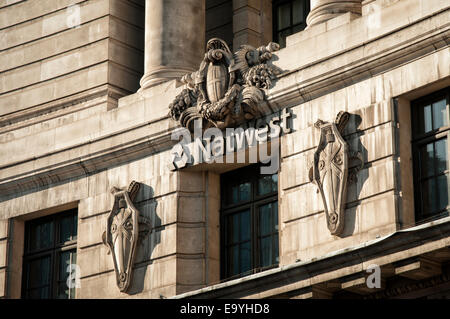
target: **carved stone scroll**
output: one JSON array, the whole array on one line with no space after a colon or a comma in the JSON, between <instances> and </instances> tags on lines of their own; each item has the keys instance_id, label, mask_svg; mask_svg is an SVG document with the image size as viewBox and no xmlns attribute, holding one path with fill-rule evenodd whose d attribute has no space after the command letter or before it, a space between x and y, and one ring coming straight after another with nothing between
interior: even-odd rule
<instances>
[{"instance_id":1,"label":"carved stone scroll","mask_svg":"<svg viewBox=\"0 0 450 319\"><path fill-rule=\"evenodd\" d=\"M310 181L316 184L321 195L327 220L327 225L329 230L332 235L340 235L344 227L344 212L347 190L349 162L349 147L346 141L342 138L342 133L349 119L349 113L345 112L340 112L337 116L335 123L330 123L319 120L315 123L315 127L320 130L320 140L314 155L314 160L309 172Z\"/></svg>"},{"instance_id":2,"label":"carved stone scroll","mask_svg":"<svg viewBox=\"0 0 450 319\"><path fill-rule=\"evenodd\" d=\"M144 223L146 228L148 228L148 221L139 216L139 212L134 205L133 202L140 187L140 183L132 181L127 190L123 190L113 187L111 192L114 196L114 203L107 219L106 231L103 234L103 243L108 247L113 259L117 285L121 292L126 292L131 282L134 261L137 245L139 238L142 234L139 229L139 224ZM148 229L144 230L148 234Z\"/></svg>"},{"instance_id":3,"label":"carved stone scroll","mask_svg":"<svg viewBox=\"0 0 450 319\"><path fill-rule=\"evenodd\" d=\"M264 47L255 48L249 45L241 46L237 53L232 53L224 40L213 38L207 42L207 51L197 71L183 77L182 82L186 83L186 88L179 94L169 106L169 115L183 126L193 130L193 120L200 119L203 123L203 128L214 127L222 128L229 127L242 120L249 120L259 115L258 104L266 98L264 91L272 85L276 72L275 68L267 63L272 57L272 52L279 50L279 45L273 42Z\"/></svg>"}]
</instances>

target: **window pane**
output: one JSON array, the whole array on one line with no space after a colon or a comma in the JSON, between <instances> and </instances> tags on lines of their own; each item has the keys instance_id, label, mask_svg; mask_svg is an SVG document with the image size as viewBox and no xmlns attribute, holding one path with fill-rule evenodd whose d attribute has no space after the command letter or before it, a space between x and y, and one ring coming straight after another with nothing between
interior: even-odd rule
<instances>
[{"instance_id":1,"label":"window pane","mask_svg":"<svg viewBox=\"0 0 450 319\"><path fill-rule=\"evenodd\" d=\"M64 281L58 283L58 290L57 299L69 299L70 289L69 289L67 284L66 281Z\"/></svg>"},{"instance_id":2,"label":"window pane","mask_svg":"<svg viewBox=\"0 0 450 319\"><path fill-rule=\"evenodd\" d=\"M246 201L251 199L251 184L249 183L244 183L240 185L239 186L239 197L240 201Z\"/></svg>"},{"instance_id":3,"label":"window pane","mask_svg":"<svg viewBox=\"0 0 450 319\"><path fill-rule=\"evenodd\" d=\"M432 130L432 118L431 109L431 105L428 105L424 107L423 112L423 132L426 133Z\"/></svg>"},{"instance_id":4,"label":"window pane","mask_svg":"<svg viewBox=\"0 0 450 319\"><path fill-rule=\"evenodd\" d=\"M429 179L423 182L422 183L422 191L423 209L423 213L425 214L429 214L435 211L436 211L436 196L435 183L435 179Z\"/></svg>"},{"instance_id":5,"label":"window pane","mask_svg":"<svg viewBox=\"0 0 450 319\"><path fill-rule=\"evenodd\" d=\"M430 143L426 145L422 147L421 146L420 152L421 174L422 178L434 175L434 150L433 143Z\"/></svg>"},{"instance_id":6,"label":"window pane","mask_svg":"<svg viewBox=\"0 0 450 319\"><path fill-rule=\"evenodd\" d=\"M292 34L294 34L303 30L304 30L305 26L305 24L298 24L300 25L293 26L292 30Z\"/></svg>"},{"instance_id":7,"label":"window pane","mask_svg":"<svg viewBox=\"0 0 450 319\"><path fill-rule=\"evenodd\" d=\"M73 217L72 215L68 215L64 217L63 217L60 222L60 227L59 242L62 243L67 242L65 241L70 241L72 237L73 227Z\"/></svg>"},{"instance_id":8,"label":"window pane","mask_svg":"<svg viewBox=\"0 0 450 319\"><path fill-rule=\"evenodd\" d=\"M241 245L241 252L240 269L240 273L243 273L248 271L251 270L251 246L250 242L248 242Z\"/></svg>"},{"instance_id":9,"label":"window pane","mask_svg":"<svg viewBox=\"0 0 450 319\"><path fill-rule=\"evenodd\" d=\"M442 210L446 208L448 204L448 179L447 175L442 175L437 178L437 182L439 194L439 198L438 209Z\"/></svg>"},{"instance_id":10,"label":"window pane","mask_svg":"<svg viewBox=\"0 0 450 319\"><path fill-rule=\"evenodd\" d=\"M290 18L290 13L291 15L290 8L290 3L285 3L287 4L280 5L278 8L278 30L280 30L290 26L291 23Z\"/></svg>"},{"instance_id":11,"label":"window pane","mask_svg":"<svg viewBox=\"0 0 450 319\"><path fill-rule=\"evenodd\" d=\"M273 237L274 253L275 259L275 263L278 263L279 261L279 246L278 237L278 233L276 233Z\"/></svg>"},{"instance_id":12,"label":"window pane","mask_svg":"<svg viewBox=\"0 0 450 319\"><path fill-rule=\"evenodd\" d=\"M277 191L278 174L274 174L272 175L265 175L261 178L258 181L258 195L263 195L275 192Z\"/></svg>"},{"instance_id":13,"label":"window pane","mask_svg":"<svg viewBox=\"0 0 450 319\"><path fill-rule=\"evenodd\" d=\"M228 200L228 204L236 204L242 201L247 201L251 199L251 183L247 182L232 187L231 193L231 197L227 196L229 198Z\"/></svg>"},{"instance_id":14,"label":"window pane","mask_svg":"<svg viewBox=\"0 0 450 319\"><path fill-rule=\"evenodd\" d=\"M76 249L67 251L61 253L59 259L59 268L57 292L57 298L62 299L73 299L75 296L75 287L69 288L67 281L71 274L73 279L76 277L74 276L76 269L75 267L76 263ZM73 268L69 268L69 265L73 265ZM73 284L75 284L75 280L72 280Z\"/></svg>"},{"instance_id":15,"label":"window pane","mask_svg":"<svg viewBox=\"0 0 450 319\"><path fill-rule=\"evenodd\" d=\"M267 204L260 207L260 236L269 235L272 231L272 224L271 226L272 221L271 214L272 216L271 209L271 205L273 204Z\"/></svg>"},{"instance_id":16,"label":"window pane","mask_svg":"<svg viewBox=\"0 0 450 319\"><path fill-rule=\"evenodd\" d=\"M273 261L272 251L273 253L272 240L272 236L267 236L269 237L265 237L260 240L260 259L261 265L259 266L264 267L269 266L273 264L272 259Z\"/></svg>"},{"instance_id":17,"label":"window pane","mask_svg":"<svg viewBox=\"0 0 450 319\"><path fill-rule=\"evenodd\" d=\"M304 8L304 0L296 0L294 1L293 2L293 24L297 24L303 22L304 22L305 17Z\"/></svg>"},{"instance_id":18,"label":"window pane","mask_svg":"<svg viewBox=\"0 0 450 319\"><path fill-rule=\"evenodd\" d=\"M239 201L239 190L238 186L233 186L232 189L231 195L231 200L230 204L238 203Z\"/></svg>"},{"instance_id":19,"label":"window pane","mask_svg":"<svg viewBox=\"0 0 450 319\"><path fill-rule=\"evenodd\" d=\"M250 211L247 210L247 211L240 213L241 217L240 230L240 241L243 241L250 240L251 232L250 215Z\"/></svg>"},{"instance_id":20,"label":"window pane","mask_svg":"<svg viewBox=\"0 0 450 319\"><path fill-rule=\"evenodd\" d=\"M65 251L67 252L63 252L60 254L59 263L59 271L58 278L59 280L64 281L66 280L69 274L67 270L68 267L71 263L71 255L74 253L71 251Z\"/></svg>"},{"instance_id":21,"label":"window pane","mask_svg":"<svg viewBox=\"0 0 450 319\"><path fill-rule=\"evenodd\" d=\"M239 222L240 222L239 218L239 214L235 214L231 216L232 220L232 223L230 231L231 236L228 238L232 239L232 243L236 243L239 242Z\"/></svg>"},{"instance_id":22,"label":"window pane","mask_svg":"<svg viewBox=\"0 0 450 319\"><path fill-rule=\"evenodd\" d=\"M33 260L29 262L28 269L29 276L28 279L28 288L35 288L44 286L49 285L50 281L50 273L51 269L50 256L47 256L42 258Z\"/></svg>"},{"instance_id":23,"label":"window pane","mask_svg":"<svg viewBox=\"0 0 450 319\"><path fill-rule=\"evenodd\" d=\"M448 166L447 161L447 139L443 139L436 141L435 146L436 162L436 166L437 172L435 173L440 173L446 170Z\"/></svg>"},{"instance_id":24,"label":"window pane","mask_svg":"<svg viewBox=\"0 0 450 319\"><path fill-rule=\"evenodd\" d=\"M77 233L78 219L78 215L79 214L75 213L73 215L73 227L72 240L76 240L77 238Z\"/></svg>"},{"instance_id":25,"label":"window pane","mask_svg":"<svg viewBox=\"0 0 450 319\"><path fill-rule=\"evenodd\" d=\"M28 291L28 298L33 299L48 299L49 297L50 286L46 286L44 287L32 289Z\"/></svg>"},{"instance_id":26,"label":"window pane","mask_svg":"<svg viewBox=\"0 0 450 319\"><path fill-rule=\"evenodd\" d=\"M53 246L53 221L48 221L48 222L36 224L31 224L29 244L30 244L30 251L48 248Z\"/></svg>"},{"instance_id":27,"label":"window pane","mask_svg":"<svg viewBox=\"0 0 450 319\"><path fill-rule=\"evenodd\" d=\"M433 127L434 125L433 129L438 129L443 126L447 126L448 124L448 117L446 109L446 100L444 99L433 104Z\"/></svg>"},{"instance_id":28,"label":"window pane","mask_svg":"<svg viewBox=\"0 0 450 319\"><path fill-rule=\"evenodd\" d=\"M290 35L291 35L291 31L289 29L278 33L278 42L281 48L282 46L282 48L286 47L286 37Z\"/></svg>"},{"instance_id":29,"label":"window pane","mask_svg":"<svg viewBox=\"0 0 450 319\"><path fill-rule=\"evenodd\" d=\"M236 245L232 247L232 269L233 271L231 275L234 275L239 274L239 245Z\"/></svg>"}]
</instances>

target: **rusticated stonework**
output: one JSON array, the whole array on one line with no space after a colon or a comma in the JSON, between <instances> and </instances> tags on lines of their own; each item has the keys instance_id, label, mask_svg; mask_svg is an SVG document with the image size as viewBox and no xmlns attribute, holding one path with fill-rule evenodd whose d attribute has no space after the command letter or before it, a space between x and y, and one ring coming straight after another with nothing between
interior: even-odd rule
<instances>
[{"instance_id":1,"label":"rusticated stonework","mask_svg":"<svg viewBox=\"0 0 450 319\"><path fill-rule=\"evenodd\" d=\"M248 45L241 46L239 50L233 54L226 43L222 39L214 38L207 42L207 51L201 63L198 71L186 75L181 79L187 86L174 100L169 106L171 117L183 126L193 130L193 120L200 118L203 122L203 128L212 127L224 128L229 127L240 121L252 119L259 114L258 105L265 97L264 91L270 87L276 76L276 70L267 63L272 57L272 52L279 50L279 45L273 42L264 47L255 48Z\"/></svg>"}]
</instances>

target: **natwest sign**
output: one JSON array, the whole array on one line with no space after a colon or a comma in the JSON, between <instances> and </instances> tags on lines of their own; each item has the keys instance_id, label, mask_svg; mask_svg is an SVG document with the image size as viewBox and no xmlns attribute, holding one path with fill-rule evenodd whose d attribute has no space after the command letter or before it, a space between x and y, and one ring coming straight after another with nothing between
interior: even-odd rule
<instances>
[{"instance_id":1,"label":"natwest sign","mask_svg":"<svg viewBox=\"0 0 450 319\"><path fill-rule=\"evenodd\" d=\"M269 165L261 167L261 174L273 174L278 171L279 163L279 137L283 134L290 133L291 129L288 126L288 118L292 116L288 109L283 109L280 115L269 118L266 120L258 120L248 122L249 127L245 129L241 127L233 128L227 128L223 131L216 127L207 129L203 131L201 124L202 120L195 121L193 139L189 130L185 128L176 129L172 134L171 139L180 142L172 148L170 169L174 170L183 168L189 165L195 165L201 163L254 163L261 162ZM246 158L248 150L248 161Z\"/></svg>"}]
</instances>

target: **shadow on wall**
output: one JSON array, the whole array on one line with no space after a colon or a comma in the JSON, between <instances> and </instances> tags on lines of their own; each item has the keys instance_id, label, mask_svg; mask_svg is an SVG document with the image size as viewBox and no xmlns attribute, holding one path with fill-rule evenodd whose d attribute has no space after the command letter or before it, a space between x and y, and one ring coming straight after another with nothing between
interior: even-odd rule
<instances>
[{"instance_id":1,"label":"shadow on wall","mask_svg":"<svg viewBox=\"0 0 450 319\"><path fill-rule=\"evenodd\" d=\"M356 221L356 213L360 204L359 197L362 189L369 176L369 168L372 164L367 164L368 156L367 150L361 142L361 136L363 135L363 131L358 128L362 122L361 116L357 114L350 114L349 124L344 132L344 138L347 142L349 146L349 166L347 190L347 194L344 229L340 237L347 237L353 235L355 231Z\"/></svg>"},{"instance_id":2,"label":"shadow on wall","mask_svg":"<svg viewBox=\"0 0 450 319\"><path fill-rule=\"evenodd\" d=\"M151 186L141 183L140 189L136 197L135 206L139 211L142 219L140 225L140 239L138 243L133 270L133 277L127 294L132 295L141 293L145 290L149 290L150 282L151 278L146 278L149 267L153 262L151 259L152 254L157 245L161 242L161 233L165 228L165 226L161 226L162 222L156 211L158 203L154 198L154 191ZM149 223L148 228L145 224L145 221Z\"/></svg>"}]
</instances>

